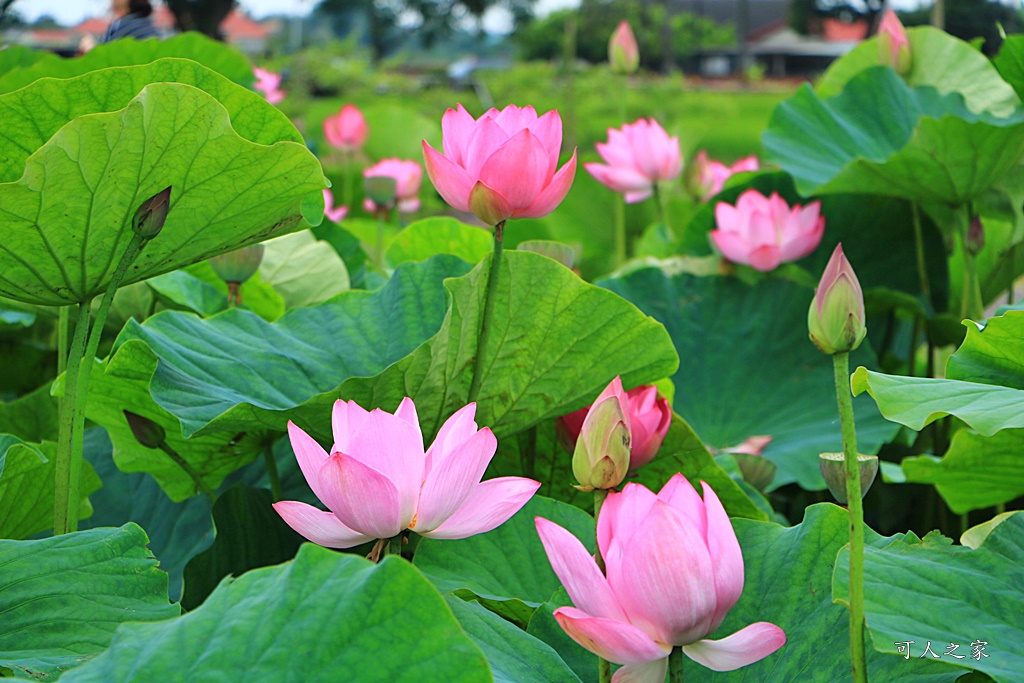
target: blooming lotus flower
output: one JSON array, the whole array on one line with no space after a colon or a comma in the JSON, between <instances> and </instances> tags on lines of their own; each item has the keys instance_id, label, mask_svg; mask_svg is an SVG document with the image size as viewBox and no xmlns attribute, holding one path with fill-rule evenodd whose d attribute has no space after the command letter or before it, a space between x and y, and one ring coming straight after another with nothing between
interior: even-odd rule
<instances>
[{"instance_id":1,"label":"blooming lotus flower","mask_svg":"<svg viewBox=\"0 0 1024 683\"><path fill-rule=\"evenodd\" d=\"M631 450L628 471L633 472L650 462L658 452L671 423L672 411L666 399L658 397L657 388L653 386L640 386L625 392L627 406L625 411L627 415L631 433ZM559 436L568 450L573 451L585 419L592 407L587 407L559 418L556 425Z\"/></svg>"},{"instance_id":2,"label":"blooming lotus flower","mask_svg":"<svg viewBox=\"0 0 1024 683\"><path fill-rule=\"evenodd\" d=\"M534 520L550 563L576 606L555 609L554 616L564 631L580 645L608 661L625 665L614 676L613 683L662 683L666 675L668 654L677 645L689 658L716 671L731 671L764 658L786 643L784 631L774 624L760 621L718 641L705 639L717 630L742 593L744 580L743 558L731 522L713 490L703 481L703 500L682 474L675 474L657 495L639 484L627 484L621 493L610 492L602 508L597 523L598 544L607 568L604 575L578 538L558 525L539 517Z\"/></svg>"},{"instance_id":3,"label":"blooming lotus flower","mask_svg":"<svg viewBox=\"0 0 1024 683\"><path fill-rule=\"evenodd\" d=\"M727 180L736 173L756 171L760 169L757 157L752 155L736 161L732 166L728 166L718 161L709 159L706 150L701 150L696 156L691 180L692 192L701 201L706 201L721 192Z\"/></svg>"},{"instance_id":4,"label":"blooming lotus flower","mask_svg":"<svg viewBox=\"0 0 1024 683\"><path fill-rule=\"evenodd\" d=\"M890 9L886 11L879 25L878 36L879 60L881 64L889 66L900 75L906 75L910 70L912 59L909 40L904 27L894 11Z\"/></svg>"},{"instance_id":5,"label":"blooming lotus flower","mask_svg":"<svg viewBox=\"0 0 1024 683\"><path fill-rule=\"evenodd\" d=\"M420 202L418 194L422 180L423 173L421 165L415 161L390 158L382 160L363 171L364 178L381 177L389 177L395 179L396 189L394 198L398 211L405 213L416 212L420 207ZM368 196L364 201L364 210L374 214L380 207Z\"/></svg>"},{"instance_id":6,"label":"blooming lotus flower","mask_svg":"<svg viewBox=\"0 0 1024 683\"><path fill-rule=\"evenodd\" d=\"M277 73L271 72L255 66L253 70L257 80L253 87L264 94L266 100L269 104L276 105L284 99L285 95L284 91L279 90L281 79L281 75Z\"/></svg>"},{"instance_id":7,"label":"blooming lotus flower","mask_svg":"<svg viewBox=\"0 0 1024 683\"><path fill-rule=\"evenodd\" d=\"M392 538L407 528L432 539L459 539L494 529L518 511L540 487L539 482L519 477L504 477L480 481L496 449L497 441L489 428L478 430L475 418L476 404L471 403L453 414L442 426L432 445L425 450L414 402L406 397L393 415L379 409L368 412L354 402L336 401L333 411L334 444L329 454L300 428L288 422L289 437L299 465L314 494L331 510L326 512L298 501L280 501L273 507L293 529L311 541L327 547L347 548L370 540Z\"/></svg>"},{"instance_id":8,"label":"blooming lotus flower","mask_svg":"<svg viewBox=\"0 0 1024 683\"><path fill-rule=\"evenodd\" d=\"M631 433L628 399L621 383L621 379L617 375L586 411L573 454L572 465L574 475L580 483L575 487L583 491L613 488L621 482L627 473L630 463Z\"/></svg>"},{"instance_id":9,"label":"blooming lotus flower","mask_svg":"<svg viewBox=\"0 0 1024 683\"><path fill-rule=\"evenodd\" d=\"M553 110L539 117L532 106L521 108L511 104L501 111L491 109L476 120L459 104L455 110L448 109L442 120L444 154L438 152L424 140L422 144L427 173L440 195L455 209L472 213L489 225L495 225L510 218L537 218L548 214L560 204L571 186L576 171L576 152L561 169L557 168L562 139L562 125L558 112Z\"/></svg>"},{"instance_id":10,"label":"blooming lotus flower","mask_svg":"<svg viewBox=\"0 0 1024 683\"><path fill-rule=\"evenodd\" d=\"M324 135L328 143L333 147L346 152L352 152L362 147L368 139L369 133L369 127L361 111L351 103L343 106L337 115L326 118L323 124Z\"/></svg>"},{"instance_id":11,"label":"blooming lotus flower","mask_svg":"<svg viewBox=\"0 0 1024 683\"><path fill-rule=\"evenodd\" d=\"M782 263L796 260L810 254L822 240L825 222L820 213L820 201L815 201L804 207L795 204L792 209L776 192L768 198L752 188L740 195L735 207L723 202L717 203L715 211L717 229L710 232L713 242L728 260L749 265L760 271L771 271Z\"/></svg>"},{"instance_id":12,"label":"blooming lotus flower","mask_svg":"<svg viewBox=\"0 0 1024 683\"><path fill-rule=\"evenodd\" d=\"M339 223L344 219L348 212L348 206L342 206L334 207L334 200L332 192L328 189L324 187L323 192L325 207L324 212L326 217L334 223Z\"/></svg>"},{"instance_id":13,"label":"blooming lotus flower","mask_svg":"<svg viewBox=\"0 0 1024 683\"><path fill-rule=\"evenodd\" d=\"M584 164L586 170L600 182L614 191L622 193L627 203L640 202L652 196L657 183L674 179L680 175L683 167L678 138L669 136L654 119L641 119L632 124L624 124L621 130L608 129L608 143L596 143L597 151L607 164L591 163Z\"/></svg>"},{"instance_id":14,"label":"blooming lotus flower","mask_svg":"<svg viewBox=\"0 0 1024 683\"><path fill-rule=\"evenodd\" d=\"M823 352L830 355L855 350L866 336L865 313L862 289L851 265L846 258L840 243L835 249L824 271L808 313L808 327L811 340Z\"/></svg>"},{"instance_id":15,"label":"blooming lotus flower","mask_svg":"<svg viewBox=\"0 0 1024 683\"><path fill-rule=\"evenodd\" d=\"M639 48L634 34L628 21L623 20L618 25L610 40L608 48L609 62L613 72L623 74L631 74L636 71L639 65Z\"/></svg>"}]
</instances>

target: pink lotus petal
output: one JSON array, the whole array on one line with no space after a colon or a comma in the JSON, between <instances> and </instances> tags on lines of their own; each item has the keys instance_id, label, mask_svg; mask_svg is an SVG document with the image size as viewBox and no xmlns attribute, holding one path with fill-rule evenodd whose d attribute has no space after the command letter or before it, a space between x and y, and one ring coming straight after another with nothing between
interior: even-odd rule
<instances>
[{"instance_id":1,"label":"pink lotus petal","mask_svg":"<svg viewBox=\"0 0 1024 683\"><path fill-rule=\"evenodd\" d=\"M399 496L401 529L407 527L412 520L423 480L424 456L422 435L418 424L410 424L407 420L379 409L372 410L359 428L354 431L344 454L350 456L384 476L396 487Z\"/></svg>"},{"instance_id":2,"label":"pink lotus petal","mask_svg":"<svg viewBox=\"0 0 1024 683\"><path fill-rule=\"evenodd\" d=\"M422 142L427 173L434 187L444 200L457 210L469 212L469 198L474 182L464 168L433 149L427 142Z\"/></svg>"},{"instance_id":3,"label":"pink lotus petal","mask_svg":"<svg viewBox=\"0 0 1024 683\"><path fill-rule=\"evenodd\" d=\"M763 272L767 272L775 269L781 262L781 252L778 246L770 245L765 245L755 249L748 254L749 265L758 270Z\"/></svg>"},{"instance_id":4,"label":"pink lotus petal","mask_svg":"<svg viewBox=\"0 0 1024 683\"><path fill-rule=\"evenodd\" d=\"M523 129L492 153L480 169L479 175L480 181L497 192L506 199L513 210L524 208L530 204L548 181L547 170L549 159L542 143L527 129Z\"/></svg>"},{"instance_id":5,"label":"pink lotus petal","mask_svg":"<svg viewBox=\"0 0 1024 683\"><path fill-rule=\"evenodd\" d=\"M668 657L653 661L639 664L626 665L617 670L613 676L612 683L664 683L666 677L668 665Z\"/></svg>"},{"instance_id":6,"label":"pink lotus petal","mask_svg":"<svg viewBox=\"0 0 1024 683\"><path fill-rule=\"evenodd\" d=\"M626 622L627 617L610 587L606 578L581 542L572 534L558 525L543 518L536 517L535 522L538 533L552 567L576 607L591 616Z\"/></svg>"},{"instance_id":7,"label":"pink lotus petal","mask_svg":"<svg viewBox=\"0 0 1024 683\"><path fill-rule=\"evenodd\" d=\"M632 168L626 167L616 167L604 165L593 162L584 163L584 168L596 179L608 188L620 193L631 192L647 192L652 190L652 185L650 180L640 172Z\"/></svg>"},{"instance_id":8,"label":"pink lotus petal","mask_svg":"<svg viewBox=\"0 0 1024 683\"><path fill-rule=\"evenodd\" d=\"M393 415L404 420L414 427L415 431L420 434L420 446L422 449L422 436L416 408L414 403L411 398L405 396Z\"/></svg>"},{"instance_id":9,"label":"pink lotus petal","mask_svg":"<svg viewBox=\"0 0 1024 683\"><path fill-rule=\"evenodd\" d=\"M461 445L477 433L478 427L475 421L476 403L470 403L451 415L440 428L433 442L426 453L425 478L429 475L432 468L444 460Z\"/></svg>"},{"instance_id":10,"label":"pink lotus petal","mask_svg":"<svg viewBox=\"0 0 1024 683\"><path fill-rule=\"evenodd\" d=\"M541 143L547 152L550 162L545 178L550 179L556 171L562 143L562 122L557 110L552 110L539 117L535 122L529 124L529 130Z\"/></svg>"},{"instance_id":11,"label":"pink lotus petal","mask_svg":"<svg viewBox=\"0 0 1024 683\"><path fill-rule=\"evenodd\" d=\"M485 428L457 446L450 456L434 464L422 485L415 519L409 527L421 533L430 531L438 527L466 502L472 492L478 485L497 448L497 441L489 428Z\"/></svg>"},{"instance_id":12,"label":"pink lotus petal","mask_svg":"<svg viewBox=\"0 0 1024 683\"><path fill-rule=\"evenodd\" d=\"M333 548L348 548L372 540L373 537L362 534L347 527L332 513L319 510L305 503L296 501L281 501L273 504L273 508L292 529L307 539L321 546Z\"/></svg>"},{"instance_id":13,"label":"pink lotus petal","mask_svg":"<svg viewBox=\"0 0 1024 683\"><path fill-rule=\"evenodd\" d=\"M704 537L708 535L708 523L705 502L684 475L678 473L673 475L658 494L657 499L669 504L689 521L698 534Z\"/></svg>"},{"instance_id":14,"label":"pink lotus petal","mask_svg":"<svg viewBox=\"0 0 1024 683\"><path fill-rule=\"evenodd\" d=\"M641 484L629 483L624 486L621 492L609 492L597 522L597 534L599 547L606 562L613 557L617 562L622 556L622 546L627 543L646 517L657 498L655 494Z\"/></svg>"},{"instance_id":15,"label":"pink lotus petal","mask_svg":"<svg viewBox=\"0 0 1024 683\"><path fill-rule=\"evenodd\" d=\"M701 481L707 520L706 538L714 571L716 598L716 607L708 632L712 633L720 626L726 615L738 601L743 591L744 581L744 566L741 550L730 520L719 499L711 487Z\"/></svg>"},{"instance_id":16,"label":"pink lotus petal","mask_svg":"<svg viewBox=\"0 0 1024 683\"><path fill-rule=\"evenodd\" d=\"M776 651L786 643L786 636L782 629L773 624L765 622L756 622L721 640L703 640L683 646L683 651L689 658L714 671L731 671L761 660Z\"/></svg>"},{"instance_id":17,"label":"pink lotus petal","mask_svg":"<svg viewBox=\"0 0 1024 683\"><path fill-rule=\"evenodd\" d=\"M473 132L466 143L465 170L470 176L479 180L481 168L494 153L509 140L509 134L493 120L488 118L482 118L477 123Z\"/></svg>"},{"instance_id":18,"label":"pink lotus petal","mask_svg":"<svg viewBox=\"0 0 1024 683\"><path fill-rule=\"evenodd\" d=\"M329 457L326 451L304 431L289 420L287 427L292 448L301 471L311 489L318 499L323 500L322 490L318 478L320 469Z\"/></svg>"},{"instance_id":19,"label":"pink lotus petal","mask_svg":"<svg viewBox=\"0 0 1024 683\"><path fill-rule=\"evenodd\" d=\"M532 105L521 108L515 105L508 105L502 110L493 115L493 119L506 133L510 137L516 133L533 125L538 119L537 113Z\"/></svg>"},{"instance_id":20,"label":"pink lotus petal","mask_svg":"<svg viewBox=\"0 0 1024 683\"><path fill-rule=\"evenodd\" d=\"M460 103L455 110L448 109L442 118L443 149L444 155L457 165L462 165L464 161L464 144L468 139L476 125L476 122Z\"/></svg>"},{"instance_id":21,"label":"pink lotus petal","mask_svg":"<svg viewBox=\"0 0 1024 683\"><path fill-rule=\"evenodd\" d=\"M349 453L350 438L363 424L370 413L353 401L337 400L334 405L332 411L332 428L334 439L333 452Z\"/></svg>"},{"instance_id":22,"label":"pink lotus petal","mask_svg":"<svg viewBox=\"0 0 1024 683\"><path fill-rule=\"evenodd\" d=\"M332 511L344 525L359 533L375 538L392 538L408 525L401 523L399 491L387 477L350 456L337 454L330 457L318 473L323 493L321 499Z\"/></svg>"},{"instance_id":23,"label":"pink lotus petal","mask_svg":"<svg viewBox=\"0 0 1024 683\"><path fill-rule=\"evenodd\" d=\"M620 664L642 664L666 658L671 650L670 646L658 642L643 630L627 622L592 616L576 608L570 607L562 607L554 610L554 617L559 624L572 639L588 650L609 661Z\"/></svg>"},{"instance_id":24,"label":"pink lotus petal","mask_svg":"<svg viewBox=\"0 0 1024 683\"><path fill-rule=\"evenodd\" d=\"M434 530L421 534L427 537L438 539L458 539L489 531L501 525L522 508L540 487L540 483L532 480L520 477L501 477L482 482L476 487L462 506L446 521Z\"/></svg>"},{"instance_id":25,"label":"pink lotus petal","mask_svg":"<svg viewBox=\"0 0 1024 683\"><path fill-rule=\"evenodd\" d=\"M749 256L749 245L744 238L737 233L723 230L713 230L710 234L712 241L726 259L735 263L745 263Z\"/></svg>"},{"instance_id":26,"label":"pink lotus petal","mask_svg":"<svg viewBox=\"0 0 1024 683\"><path fill-rule=\"evenodd\" d=\"M572 185L575 175L577 164L577 160L575 151L570 159L554 176L549 184L541 191L530 205L523 209L516 212L516 217L525 218L535 218L545 216L555 209L564 199Z\"/></svg>"}]
</instances>

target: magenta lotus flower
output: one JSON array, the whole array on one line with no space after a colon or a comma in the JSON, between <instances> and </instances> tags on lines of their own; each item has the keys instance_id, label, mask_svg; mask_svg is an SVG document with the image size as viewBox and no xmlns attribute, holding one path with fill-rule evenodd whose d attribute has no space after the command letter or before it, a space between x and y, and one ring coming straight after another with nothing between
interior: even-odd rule
<instances>
[{"instance_id":1,"label":"magenta lotus flower","mask_svg":"<svg viewBox=\"0 0 1024 683\"><path fill-rule=\"evenodd\" d=\"M369 136L369 127L363 114L357 107L350 103L343 106L339 113L324 120L323 127L325 138L332 147L347 152L352 152L362 147L366 142Z\"/></svg>"},{"instance_id":2,"label":"magenta lotus flower","mask_svg":"<svg viewBox=\"0 0 1024 683\"><path fill-rule=\"evenodd\" d=\"M263 93L267 102L273 105L280 103L285 98L285 92L279 89L281 81L281 75L258 67L254 67L253 72L257 79L253 87L257 90Z\"/></svg>"},{"instance_id":3,"label":"magenta lotus flower","mask_svg":"<svg viewBox=\"0 0 1024 683\"><path fill-rule=\"evenodd\" d=\"M627 484L621 493L610 492L602 508L597 523L598 544L607 568L604 575L580 541L567 530L541 517L534 520L551 565L576 606L556 608L554 615L563 630L579 644L604 659L624 665L613 677L613 683L662 683L666 675L668 656L673 646L680 646L687 657L715 671L730 671L763 659L785 644L785 634L776 624L757 622L719 640L708 640L741 596L744 582L743 556L730 521L714 491L703 481L703 500L682 474L675 474L657 495L640 484Z\"/></svg>"},{"instance_id":4,"label":"magenta lotus flower","mask_svg":"<svg viewBox=\"0 0 1024 683\"><path fill-rule=\"evenodd\" d=\"M622 20L617 27L609 42L608 50L610 66L613 72L621 74L631 74L636 71L639 66L639 48L634 34L628 21Z\"/></svg>"},{"instance_id":5,"label":"magenta lotus flower","mask_svg":"<svg viewBox=\"0 0 1024 683\"><path fill-rule=\"evenodd\" d=\"M906 75L910 71L912 57L909 40L904 27L894 11L890 9L884 13L878 29L879 60L881 64L889 66L901 75Z\"/></svg>"},{"instance_id":6,"label":"magenta lotus flower","mask_svg":"<svg viewBox=\"0 0 1024 683\"><path fill-rule=\"evenodd\" d=\"M745 264L765 272L773 270L783 262L794 261L811 253L820 244L826 220L820 214L820 201L815 201L804 207L795 204L792 208L775 192L768 198L752 188L740 195L735 207L723 202L716 204L715 214L717 226L709 235L728 261Z\"/></svg>"},{"instance_id":7,"label":"magenta lotus flower","mask_svg":"<svg viewBox=\"0 0 1024 683\"><path fill-rule=\"evenodd\" d=\"M735 162L732 166L728 166L718 161L709 159L706 150L701 150L696 156L694 163L693 180L693 194L702 201L706 201L721 192L727 180L736 173L755 171L759 170L759 163L756 156L745 157Z\"/></svg>"},{"instance_id":8,"label":"magenta lotus flower","mask_svg":"<svg viewBox=\"0 0 1024 683\"><path fill-rule=\"evenodd\" d=\"M349 210L347 206L342 206L334 207L334 200L332 192L328 189L324 187L323 192L325 205L324 214L330 220L335 223L340 223L345 217Z\"/></svg>"},{"instance_id":9,"label":"magenta lotus flower","mask_svg":"<svg viewBox=\"0 0 1024 683\"><path fill-rule=\"evenodd\" d=\"M606 163L602 164L592 162L584 164L587 171L600 182L614 191L622 193L627 203L636 203L651 197L657 184L674 179L680 175L683 167L678 138L669 136L654 119L641 119L632 124L625 124L621 130L608 129L608 142L596 144L597 151Z\"/></svg>"},{"instance_id":10,"label":"magenta lotus flower","mask_svg":"<svg viewBox=\"0 0 1024 683\"><path fill-rule=\"evenodd\" d=\"M417 211L420 207L419 192L423 175L422 167L415 161L391 158L382 160L363 171L364 178L379 177L389 177L394 179L396 184L395 201L398 212L409 213ZM368 196L364 201L364 208L367 212L374 213L381 208Z\"/></svg>"},{"instance_id":11,"label":"magenta lotus flower","mask_svg":"<svg viewBox=\"0 0 1024 683\"><path fill-rule=\"evenodd\" d=\"M476 404L471 403L453 414L442 426L432 445L426 451L413 400L405 398L393 415L377 408L368 412L354 402L336 401L333 411L334 442L330 455L314 440L290 421L288 427L291 443L302 472L317 498L329 508L327 512L298 501L275 502L274 508L293 529L311 541L327 547L346 548L374 539L392 538L407 529L435 539L459 539L492 530L509 519L531 498L541 484L521 477L503 477L480 482L498 443L489 428L478 429L475 420Z\"/></svg>"},{"instance_id":12,"label":"magenta lotus flower","mask_svg":"<svg viewBox=\"0 0 1024 683\"><path fill-rule=\"evenodd\" d=\"M657 388L653 386L640 386L625 392L629 425L631 432L631 450L628 471L633 472L650 462L658 452L671 424L672 410L666 399L658 397ZM568 450L573 451L586 417L592 407L587 407L559 418L556 427Z\"/></svg>"},{"instance_id":13,"label":"magenta lotus flower","mask_svg":"<svg viewBox=\"0 0 1024 683\"><path fill-rule=\"evenodd\" d=\"M562 140L562 123L557 111L552 110L539 117L532 106L521 108L510 104L502 110L491 109L476 120L459 104L455 110L449 109L442 118L443 154L438 152L424 140L422 144L427 173L439 194L456 210L473 213L488 225L495 225L510 218L537 218L548 214L560 204L571 187L576 169L576 152L561 169L557 168Z\"/></svg>"}]
</instances>

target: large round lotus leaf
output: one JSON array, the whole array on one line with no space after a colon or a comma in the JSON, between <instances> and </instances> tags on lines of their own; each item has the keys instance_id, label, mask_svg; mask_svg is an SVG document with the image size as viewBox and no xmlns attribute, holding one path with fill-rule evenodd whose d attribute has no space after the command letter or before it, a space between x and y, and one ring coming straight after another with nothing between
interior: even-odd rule
<instances>
[{"instance_id":1,"label":"large round lotus leaf","mask_svg":"<svg viewBox=\"0 0 1024 683\"><path fill-rule=\"evenodd\" d=\"M319 222L324 204L319 191L326 184L317 160L302 145L287 140L268 146L247 141L232 128L227 110L216 99L195 87L173 83L157 83L146 86L123 110L75 118L28 158L23 176L18 181L0 184L0 224L5 238L0 248L0 295L30 303L58 306L85 300L104 291L131 236L131 221L140 203L168 186L173 186L169 214L162 232L147 244L125 276L123 284L139 281L205 258L302 227L308 222Z\"/></svg>"},{"instance_id":2,"label":"large round lotus leaf","mask_svg":"<svg viewBox=\"0 0 1024 683\"><path fill-rule=\"evenodd\" d=\"M825 101L806 85L776 109L763 138L767 159L792 175L801 194L850 193L878 194L947 205L961 205L975 198L998 183L1024 156L1024 111L1005 118L970 112L959 94L942 95L932 87L909 88L891 69L873 66L851 79L841 94Z\"/></svg>"},{"instance_id":3,"label":"large round lotus leaf","mask_svg":"<svg viewBox=\"0 0 1024 683\"><path fill-rule=\"evenodd\" d=\"M45 53L37 59L30 61L25 57L26 66L11 69L0 78L0 93L8 93L44 77L67 78L110 67L146 64L163 57L176 57L192 59L244 86L250 86L254 79L251 66L248 61L237 49L198 33L188 32L163 41L151 40L138 41L128 38L101 45L80 58L64 59L52 53Z\"/></svg>"},{"instance_id":4,"label":"large round lotus leaf","mask_svg":"<svg viewBox=\"0 0 1024 683\"><path fill-rule=\"evenodd\" d=\"M931 86L943 94L958 93L962 95L968 108L975 113L985 111L1002 116L1012 113L1020 102L1012 87L1000 77L1003 69L997 61L995 66L979 51L967 43L933 27L916 27L907 30L912 59L910 72L904 77L910 87ZM875 37L862 42L849 53L833 63L817 83L815 89L822 98L828 98L841 93L848 81L864 70L880 64L878 39ZM1005 43L1000 55L1007 50Z\"/></svg>"}]
</instances>

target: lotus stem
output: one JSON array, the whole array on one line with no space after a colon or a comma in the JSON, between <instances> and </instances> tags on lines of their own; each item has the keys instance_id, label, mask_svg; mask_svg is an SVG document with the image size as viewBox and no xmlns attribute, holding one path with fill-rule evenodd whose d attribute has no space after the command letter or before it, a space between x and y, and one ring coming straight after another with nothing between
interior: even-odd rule
<instances>
[{"instance_id":1,"label":"lotus stem","mask_svg":"<svg viewBox=\"0 0 1024 683\"><path fill-rule=\"evenodd\" d=\"M674 239L674 233L669 222L668 201L668 195L664 190L660 183L654 185L654 195L658 208L660 221L664 226L666 235Z\"/></svg>"},{"instance_id":2,"label":"lotus stem","mask_svg":"<svg viewBox=\"0 0 1024 683\"><path fill-rule=\"evenodd\" d=\"M201 476L192 466L165 441L159 444L158 448L170 457L189 477L193 482L196 491L207 497L210 500L211 504L216 502L216 494L202 480Z\"/></svg>"},{"instance_id":3,"label":"lotus stem","mask_svg":"<svg viewBox=\"0 0 1024 683\"><path fill-rule=\"evenodd\" d=\"M73 431L76 411L80 407L76 396L79 376L88 334L91 305L91 297L78 304L78 312L76 320L74 334L65 364L65 394L61 401L58 441L55 462L54 536L77 531L77 518L80 501L78 496L79 482L75 475L73 443ZM77 470L80 478L80 461ZM78 460L82 457L79 451Z\"/></svg>"},{"instance_id":4,"label":"lotus stem","mask_svg":"<svg viewBox=\"0 0 1024 683\"><path fill-rule=\"evenodd\" d=\"M387 547L387 554L393 555L398 557L402 557L402 549L403 541L402 534L400 533L389 540Z\"/></svg>"},{"instance_id":5,"label":"lotus stem","mask_svg":"<svg viewBox=\"0 0 1024 683\"><path fill-rule=\"evenodd\" d=\"M615 202L615 221L614 225L615 233L615 245L616 267L620 267L625 263L627 256L626 231L625 220L625 200L623 195L617 195Z\"/></svg>"},{"instance_id":6,"label":"lotus stem","mask_svg":"<svg viewBox=\"0 0 1024 683\"><path fill-rule=\"evenodd\" d=\"M915 247L918 274L921 291L927 302L931 302L931 293L923 241L923 234L920 216L920 208L917 202L911 202L913 229L914 227Z\"/></svg>"},{"instance_id":7,"label":"lotus stem","mask_svg":"<svg viewBox=\"0 0 1024 683\"><path fill-rule=\"evenodd\" d=\"M846 475L847 502L849 515L850 549L850 577L849 596L850 618L850 646L854 683L867 683L864 630L864 528L860 473L858 464L856 434L849 376L849 352L841 352L833 355L836 394L841 426Z\"/></svg>"},{"instance_id":8,"label":"lotus stem","mask_svg":"<svg viewBox=\"0 0 1024 683\"><path fill-rule=\"evenodd\" d=\"M69 351L70 329L70 321L71 305L59 307L58 317L57 336L58 370L58 376L64 373L66 369Z\"/></svg>"},{"instance_id":9,"label":"lotus stem","mask_svg":"<svg viewBox=\"0 0 1024 683\"><path fill-rule=\"evenodd\" d=\"M669 655L669 679L670 683L683 683L683 654L681 646L674 646Z\"/></svg>"},{"instance_id":10,"label":"lotus stem","mask_svg":"<svg viewBox=\"0 0 1024 683\"><path fill-rule=\"evenodd\" d=\"M268 442L264 445L263 452L268 477L271 487L273 502L280 502L283 498L283 492L272 444Z\"/></svg>"},{"instance_id":11,"label":"lotus stem","mask_svg":"<svg viewBox=\"0 0 1024 683\"><path fill-rule=\"evenodd\" d=\"M476 354L474 360L472 379L468 395L468 402L472 403L477 401L482 383L483 369L489 338L493 325L492 321L500 271L503 247L503 234L506 222L502 221L494 226L494 247L493 254L489 267L484 303L477 343Z\"/></svg>"},{"instance_id":12,"label":"lotus stem","mask_svg":"<svg viewBox=\"0 0 1024 683\"><path fill-rule=\"evenodd\" d=\"M606 567L597 538L596 525L601 510L609 492L607 489L594 489L593 494L593 504L595 524L595 560L602 573L605 573ZM609 683L611 680L611 666L609 661L599 657L598 664L599 683Z\"/></svg>"}]
</instances>

